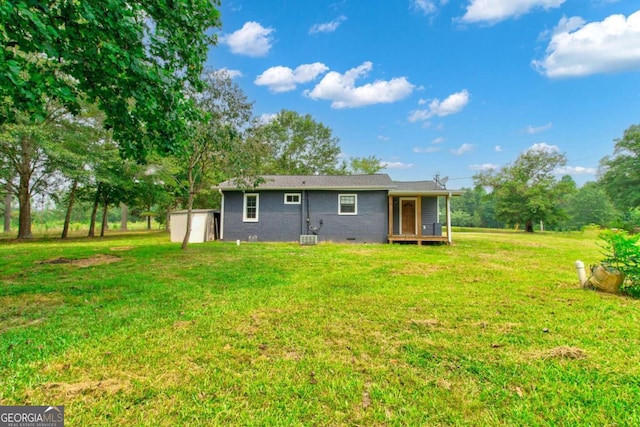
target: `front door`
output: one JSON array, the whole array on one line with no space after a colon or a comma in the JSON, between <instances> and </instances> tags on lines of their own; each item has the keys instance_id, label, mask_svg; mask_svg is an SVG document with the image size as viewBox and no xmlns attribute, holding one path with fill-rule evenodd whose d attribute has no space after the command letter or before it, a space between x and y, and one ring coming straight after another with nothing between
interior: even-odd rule
<instances>
[{"instance_id":1,"label":"front door","mask_svg":"<svg viewBox=\"0 0 640 427\"><path fill-rule=\"evenodd\" d=\"M416 235L416 199L401 199L401 235Z\"/></svg>"}]
</instances>

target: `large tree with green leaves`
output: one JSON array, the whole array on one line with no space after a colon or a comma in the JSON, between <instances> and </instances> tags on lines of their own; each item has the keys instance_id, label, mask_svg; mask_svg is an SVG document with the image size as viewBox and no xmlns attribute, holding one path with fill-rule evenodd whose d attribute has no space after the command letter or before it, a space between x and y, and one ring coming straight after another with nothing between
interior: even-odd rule
<instances>
[{"instance_id":1,"label":"large tree with green leaves","mask_svg":"<svg viewBox=\"0 0 640 427\"><path fill-rule=\"evenodd\" d=\"M268 157L261 169L261 173L266 174L299 175L328 174L347 174L346 164L339 162L340 149L338 145L338 139L332 135L332 130L323 124L314 120L310 114L302 115L293 111L283 110L268 122L255 129L254 138L264 143L269 149Z\"/></svg>"},{"instance_id":2,"label":"large tree with green leaves","mask_svg":"<svg viewBox=\"0 0 640 427\"><path fill-rule=\"evenodd\" d=\"M51 164L48 152L61 140L67 135L64 129L59 125L59 121L64 117L65 109L49 104L48 117L43 123L33 124L22 113L18 118L16 123L0 126L0 155L11 172L3 184L9 191L17 196L19 203L19 217L18 238L31 238L31 199L34 193L41 192L46 185L48 176L55 171ZM4 178L0 177L0 181Z\"/></svg>"},{"instance_id":3,"label":"large tree with green leaves","mask_svg":"<svg viewBox=\"0 0 640 427\"><path fill-rule=\"evenodd\" d=\"M192 104L184 95L185 85L201 88L200 77L209 47L216 39L212 29L220 26L218 0L48 0L7 0L0 3L0 123L14 123L28 112L28 123L38 123L46 120L48 103L55 101L74 113L78 112L81 99L97 103L106 115L106 126L112 128L123 152L142 159L150 148L158 148L163 151L173 151L192 116Z\"/></svg>"},{"instance_id":4,"label":"large tree with green leaves","mask_svg":"<svg viewBox=\"0 0 640 427\"><path fill-rule=\"evenodd\" d=\"M595 224L603 227L611 225L617 217L618 213L605 191L596 182L588 182L567 197L567 211L568 217L565 223L568 229L578 230L586 225Z\"/></svg>"},{"instance_id":5,"label":"large tree with green leaves","mask_svg":"<svg viewBox=\"0 0 640 427\"><path fill-rule=\"evenodd\" d=\"M349 173L354 174L375 174L382 170L383 166L381 160L374 155L364 157L353 157L349 159L349 164L348 169Z\"/></svg>"},{"instance_id":6,"label":"large tree with green leaves","mask_svg":"<svg viewBox=\"0 0 640 427\"><path fill-rule=\"evenodd\" d=\"M565 186L558 182L554 175L554 170L558 167L566 164L566 156L551 147L534 147L522 153L512 164L508 165L497 171L493 170L480 173L474 176L475 184L490 188L495 202L495 210L497 218L509 224L524 224L526 232L533 232L533 223L539 221L557 221L564 215L557 202L559 198L565 191Z\"/></svg>"},{"instance_id":7,"label":"large tree with green leaves","mask_svg":"<svg viewBox=\"0 0 640 427\"><path fill-rule=\"evenodd\" d=\"M624 131L622 138L615 140L614 152L611 156L607 156L602 159L600 163L599 181L618 208L624 210L629 210L640 206L640 125L633 125Z\"/></svg>"},{"instance_id":8,"label":"large tree with green leaves","mask_svg":"<svg viewBox=\"0 0 640 427\"><path fill-rule=\"evenodd\" d=\"M258 139L246 137L254 122L252 110L253 106L239 86L233 81L228 73L223 71L209 71L202 76L205 84L201 90L192 90L188 95L193 99L200 113L200 118L191 122L190 134L173 158L179 168L174 176L178 191L182 196L187 212L187 227L181 248L186 249L191 234L191 214L195 197L204 188L230 178L241 180L247 180L252 183L256 181L261 156L264 146Z\"/></svg>"}]
</instances>

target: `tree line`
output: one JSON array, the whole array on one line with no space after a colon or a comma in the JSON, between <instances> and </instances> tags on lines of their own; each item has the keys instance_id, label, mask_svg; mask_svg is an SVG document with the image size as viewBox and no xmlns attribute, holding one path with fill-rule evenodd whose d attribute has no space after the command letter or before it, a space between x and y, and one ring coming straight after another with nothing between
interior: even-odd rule
<instances>
[{"instance_id":1,"label":"tree line","mask_svg":"<svg viewBox=\"0 0 640 427\"><path fill-rule=\"evenodd\" d=\"M147 153L143 162L122 155L121 148L113 133L104 126L105 114L93 105L83 104L75 116L58 104L48 106L48 119L35 125L27 122L5 123L0 134L0 180L5 196L5 218L11 214L14 195L19 204L18 238L31 238L31 206L34 196L46 197L58 207L65 206L65 217L61 238L67 238L73 209L77 201L92 204L88 236L97 236L96 224L100 223L99 235L104 236L110 207L118 206L132 207L134 211L148 219L156 215L161 222L169 211L180 208L210 208L218 204L218 194L209 188L226 179L237 179L240 186L253 187L264 174L327 174L376 173L380 168L380 161L374 156L342 160L338 139L333 136L330 128L314 120L311 116L283 110L268 121L262 122L252 114L252 103L225 71L206 71L202 90L189 92L205 118L192 122L190 139L172 153Z\"/></svg>"},{"instance_id":2,"label":"tree line","mask_svg":"<svg viewBox=\"0 0 640 427\"><path fill-rule=\"evenodd\" d=\"M588 225L623 228L629 231L637 231L640 226L640 125L631 125L615 143L613 153L601 159L596 181L588 182L579 188L571 177L566 175L557 180L554 173L557 168L566 164L566 156L551 147L534 147L524 152L512 163L500 169L481 172L474 176L474 188L466 189L461 197L452 199L452 224L459 226L500 228L507 227L521 227L531 233L540 223L544 229L557 230L578 230Z\"/></svg>"},{"instance_id":3,"label":"tree line","mask_svg":"<svg viewBox=\"0 0 640 427\"><path fill-rule=\"evenodd\" d=\"M188 224L183 247L188 243L192 208L213 206L216 195L207 190L216 183L231 178L246 186L255 185L263 174L313 174L375 172L381 168L375 156L342 160L337 140L330 129L310 116L284 110L265 123L253 115L253 104L227 73L203 68L210 47L216 44L215 30L221 28L218 0L162 0L151 2L136 0L53 2L22 1L0 3L0 189L4 202L4 232L10 228L13 202L19 202L18 239L31 238L32 200L37 195L66 210L62 238L67 237L75 203L91 204L89 236L96 235L96 223L101 222L100 235L104 234L110 206L130 206L147 217L181 207L188 209Z\"/></svg>"}]
</instances>

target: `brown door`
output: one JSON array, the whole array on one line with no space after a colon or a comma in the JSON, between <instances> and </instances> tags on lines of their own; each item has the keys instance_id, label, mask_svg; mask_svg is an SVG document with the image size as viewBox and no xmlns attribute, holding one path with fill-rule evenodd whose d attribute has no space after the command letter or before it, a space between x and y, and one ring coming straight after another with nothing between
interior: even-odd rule
<instances>
[{"instance_id":1,"label":"brown door","mask_svg":"<svg viewBox=\"0 0 640 427\"><path fill-rule=\"evenodd\" d=\"M402 223L401 234L408 235L416 235L416 211L415 200L402 200L401 204L402 208Z\"/></svg>"}]
</instances>

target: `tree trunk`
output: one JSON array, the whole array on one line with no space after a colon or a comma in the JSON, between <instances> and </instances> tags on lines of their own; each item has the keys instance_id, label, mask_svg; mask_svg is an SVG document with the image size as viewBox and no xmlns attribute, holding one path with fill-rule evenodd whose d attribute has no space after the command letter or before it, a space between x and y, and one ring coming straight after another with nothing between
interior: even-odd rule
<instances>
[{"instance_id":1,"label":"tree trunk","mask_svg":"<svg viewBox=\"0 0 640 427\"><path fill-rule=\"evenodd\" d=\"M19 222L18 239L28 239L32 238L31 223L31 203L29 187L29 176L26 174L21 174L18 194L19 206Z\"/></svg>"},{"instance_id":2,"label":"tree trunk","mask_svg":"<svg viewBox=\"0 0 640 427\"><path fill-rule=\"evenodd\" d=\"M148 215L147 218L147 230L151 230L151 215ZM147 206L147 213L151 213L151 205Z\"/></svg>"},{"instance_id":3,"label":"tree trunk","mask_svg":"<svg viewBox=\"0 0 640 427\"><path fill-rule=\"evenodd\" d=\"M108 225L107 222L108 204L105 200L103 207L103 209L101 227L100 237L104 237L105 231Z\"/></svg>"},{"instance_id":4,"label":"tree trunk","mask_svg":"<svg viewBox=\"0 0 640 427\"><path fill-rule=\"evenodd\" d=\"M122 203L120 204L121 210L121 224L120 228L122 231L126 231L127 229L128 215L128 207L126 204Z\"/></svg>"},{"instance_id":5,"label":"tree trunk","mask_svg":"<svg viewBox=\"0 0 640 427\"><path fill-rule=\"evenodd\" d=\"M95 235L95 227L97 212L99 204L100 198L100 184L98 184L98 186L96 190L96 194L93 207L92 210L91 219L89 229L88 237L94 237Z\"/></svg>"},{"instance_id":6,"label":"tree trunk","mask_svg":"<svg viewBox=\"0 0 640 427\"><path fill-rule=\"evenodd\" d=\"M191 168L188 175L189 181L189 193L187 207L187 217L186 230L184 238L181 247L181 249L185 250L189 241L191 232L192 218L192 209L194 198L194 190L195 184L192 173Z\"/></svg>"},{"instance_id":7,"label":"tree trunk","mask_svg":"<svg viewBox=\"0 0 640 427\"><path fill-rule=\"evenodd\" d=\"M18 197L19 203L19 220L18 239L27 239L32 238L31 223L31 207L30 190L31 168L31 146L27 137L21 138L21 157L20 161Z\"/></svg>"},{"instance_id":8,"label":"tree trunk","mask_svg":"<svg viewBox=\"0 0 640 427\"><path fill-rule=\"evenodd\" d=\"M66 213L65 218L61 239L66 239L68 236L70 222L72 210L75 202L75 196L77 188L78 182L75 178L72 183L71 191L70 191L68 204Z\"/></svg>"},{"instance_id":9,"label":"tree trunk","mask_svg":"<svg viewBox=\"0 0 640 427\"><path fill-rule=\"evenodd\" d=\"M4 211L4 233L11 233L11 218L12 202L13 196L8 185L7 187L7 193L5 197L4 204L5 204Z\"/></svg>"},{"instance_id":10,"label":"tree trunk","mask_svg":"<svg viewBox=\"0 0 640 427\"><path fill-rule=\"evenodd\" d=\"M533 223L531 220L527 220L526 222L525 231L529 233L533 233L534 231L533 227Z\"/></svg>"},{"instance_id":11,"label":"tree trunk","mask_svg":"<svg viewBox=\"0 0 640 427\"><path fill-rule=\"evenodd\" d=\"M167 207L166 212L165 225L165 229L168 233L169 232L171 231L171 215L170 217L171 208L169 207Z\"/></svg>"}]
</instances>

